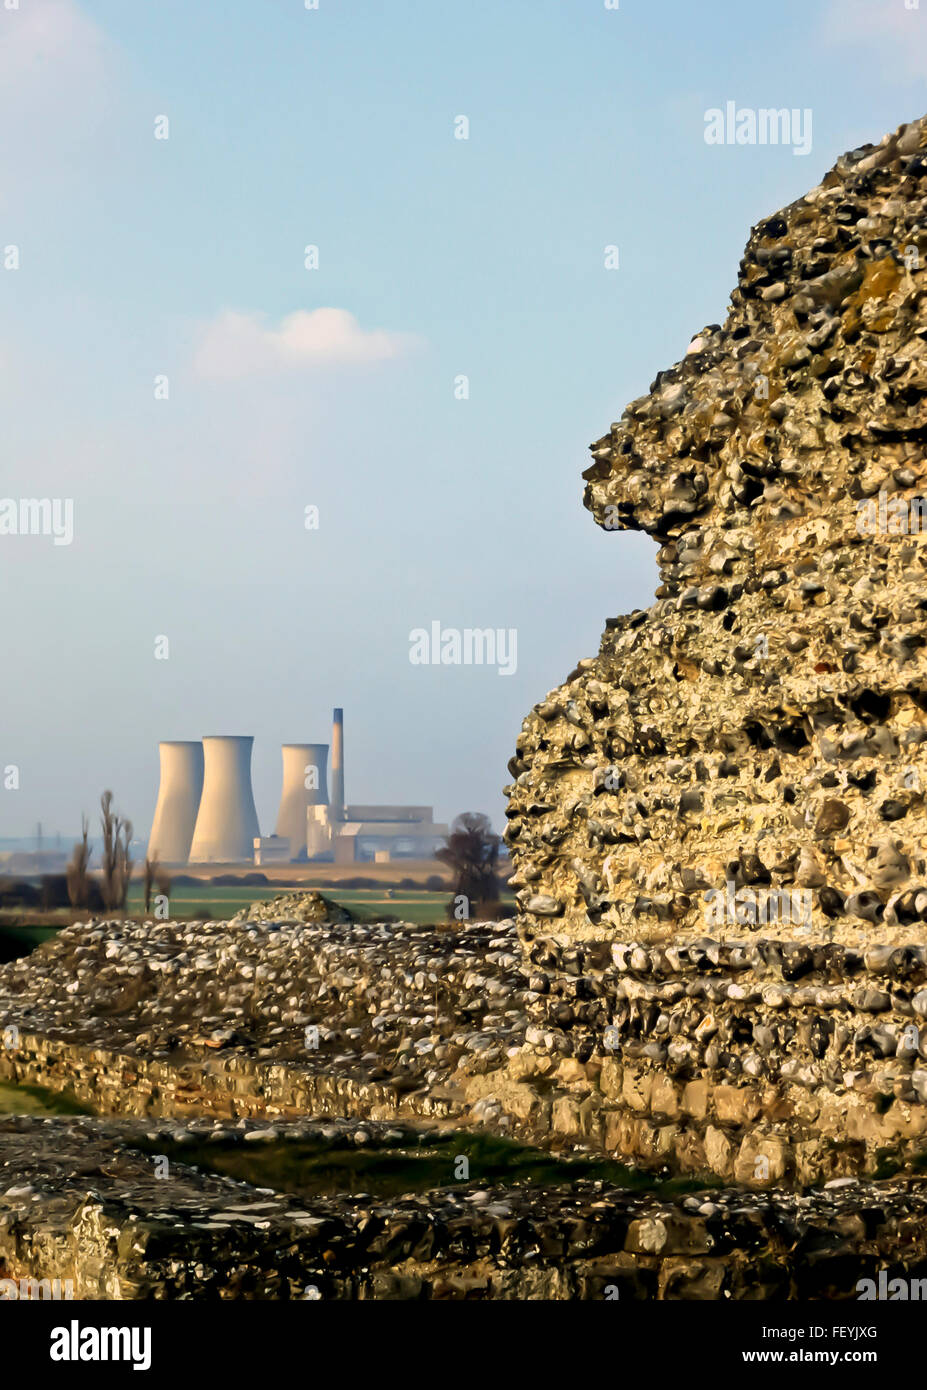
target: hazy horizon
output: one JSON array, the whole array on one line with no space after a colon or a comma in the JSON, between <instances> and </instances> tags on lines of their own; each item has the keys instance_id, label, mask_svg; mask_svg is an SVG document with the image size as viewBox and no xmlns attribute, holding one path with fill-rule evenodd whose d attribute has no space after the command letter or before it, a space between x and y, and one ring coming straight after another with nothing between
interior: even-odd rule
<instances>
[{"instance_id":1,"label":"hazy horizon","mask_svg":"<svg viewBox=\"0 0 927 1390\"><path fill-rule=\"evenodd\" d=\"M27 0L0 13L0 395L6 446L0 499L71 499L73 537L0 534L7 672L0 698L0 768L17 767L19 788L0 787L0 837L72 835L107 787L144 838L158 794L158 742L225 730L254 734L253 783L262 833L272 831L280 789L280 744L329 741L332 706L343 706L349 801L432 804L438 821L481 810L501 829L506 768L523 716L597 646L606 618L653 602L656 548L647 537L599 531L580 503L588 447L709 322L722 321L750 226L815 185L838 155L923 113L927 15L896 0L784 0L775 10L664 4L659 13L633 0L521 0L445 7L419 0L305 7L301 0L128 6L115 0ZM705 112L729 104L813 112L811 151L707 144ZM410 661L410 634L433 625L517 634L516 668Z\"/></svg>"}]
</instances>

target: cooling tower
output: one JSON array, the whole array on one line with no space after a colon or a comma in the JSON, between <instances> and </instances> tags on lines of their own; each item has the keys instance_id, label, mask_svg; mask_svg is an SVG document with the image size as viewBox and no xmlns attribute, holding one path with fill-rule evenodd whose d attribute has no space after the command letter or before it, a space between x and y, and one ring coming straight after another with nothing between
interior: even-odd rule
<instances>
[{"instance_id":1,"label":"cooling tower","mask_svg":"<svg viewBox=\"0 0 927 1390\"><path fill-rule=\"evenodd\" d=\"M307 807L328 804L327 779L328 745L303 743L282 746L283 773L281 800L274 834L290 840L290 859L305 858L307 846Z\"/></svg>"},{"instance_id":2,"label":"cooling tower","mask_svg":"<svg viewBox=\"0 0 927 1390\"><path fill-rule=\"evenodd\" d=\"M332 750L332 791L330 817L332 821L343 821L345 817L345 795L343 749L343 710L336 707L333 711Z\"/></svg>"},{"instance_id":3,"label":"cooling tower","mask_svg":"<svg viewBox=\"0 0 927 1390\"><path fill-rule=\"evenodd\" d=\"M260 834L251 785L251 765L252 737L215 736L203 738L204 762L203 789L189 856L190 863L220 863L253 862L253 842Z\"/></svg>"},{"instance_id":4,"label":"cooling tower","mask_svg":"<svg viewBox=\"0 0 927 1390\"><path fill-rule=\"evenodd\" d=\"M181 864L187 862L202 792L204 775L203 747L199 741L165 741L159 743L160 785L147 851L148 859L157 858L162 864Z\"/></svg>"}]
</instances>

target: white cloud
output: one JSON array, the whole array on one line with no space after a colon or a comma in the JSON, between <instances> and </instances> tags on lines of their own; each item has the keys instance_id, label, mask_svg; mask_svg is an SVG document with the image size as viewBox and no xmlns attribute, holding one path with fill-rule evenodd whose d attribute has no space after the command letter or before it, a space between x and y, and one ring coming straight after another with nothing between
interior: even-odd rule
<instances>
[{"instance_id":1,"label":"white cloud","mask_svg":"<svg viewBox=\"0 0 927 1390\"><path fill-rule=\"evenodd\" d=\"M832 43L851 43L866 44L890 64L896 73L901 69L908 77L927 76L927 0L913 8L908 8L903 0L830 0L823 19L823 35Z\"/></svg>"},{"instance_id":2,"label":"white cloud","mask_svg":"<svg viewBox=\"0 0 927 1390\"><path fill-rule=\"evenodd\" d=\"M88 149L100 150L100 135L114 92L115 48L111 41L74 0L20 0L19 9L7 9L0 0L0 128L4 132L0 147L0 201L21 212L31 194L44 187L56 187L60 197L62 176L74 176L76 166L85 167Z\"/></svg>"},{"instance_id":3,"label":"white cloud","mask_svg":"<svg viewBox=\"0 0 927 1390\"><path fill-rule=\"evenodd\" d=\"M73 0L22 0L17 10L0 9L0 90L4 106L24 101L41 107L51 105L59 109L70 96L92 96L95 84L103 75L107 42L103 33Z\"/></svg>"},{"instance_id":4,"label":"white cloud","mask_svg":"<svg viewBox=\"0 0 927 1390\"><path fill-rule=\"evenodd\" d=\"M297 311L283 318L278 327L267 327L263 315L226 311L202 329L194 357L194 371L202 378L241 378L261 373L329 366L369 364L397 358L409 351L418 341L414 335L362 329L353 315L344 309L325 307L310 311Z\"/></svg>"}]
</instances>

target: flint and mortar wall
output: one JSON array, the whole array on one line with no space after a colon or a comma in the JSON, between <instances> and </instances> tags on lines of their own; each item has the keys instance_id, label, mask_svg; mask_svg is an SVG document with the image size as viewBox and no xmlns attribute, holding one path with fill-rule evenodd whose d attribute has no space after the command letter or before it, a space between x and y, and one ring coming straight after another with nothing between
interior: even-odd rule
<instances>
[{"instance_id":1,"label":"flint and mortar wall","mask_svg":"<svg viewBox=\"0 0 927 1390\"><path fill-rule=\"evenodd\" d=\"M725 323L708 325L593 446L583 499L599 526L646 531L659 544L660 581L652 608L607 621L600 647L527 714L511 760L507 835L525 933L636 940L647 929L655 941L706 927L704 892L733 881L737 889L807 891L816 933L874 923L890 931L927 922L927 546L927 341L927 122L920 120L840 158L818 187L752 229Z\"/></svg>"},{"instance_id":2,"label":"flint and mortar wall","mask_svg":"<svg viewBox=\"0 0 927 1390\"><path fill-rule=\"evenodd\" d=\"M174 1163L169 1177L157 1179L150 1158L131 1148L131 1135L88 1119L0 1118L0 1172L16 1177L0 1184L0 1277L71 1281L75 1298L300 1298L347 1299L587 1299L856 1298L858 1281L886 1271L912 1279L927 1274L927 1200L922 1189L900 1182L839 1188L802 1197L722 1191L669 1200L579 1181L568 1192L498 1187L477 1191L465 1184L390 1201L344 1196L314 1197L307 1211L297 1197L275 1194Z\"/></svg>"},{"instance_id":3,"label":"flint and mortar wall","mask_svg":"<svg viewBox=\"0 0 927 1390\"><path fill-rule=\"evenodd\" d=\"M344 1044L339 1012L329 1009L336 1041L320 1053L263 1061L221 1033L194 1057L147 1056L143 1045L107 1048L28 1031L0 1051L0 1077L69 1091L98 1113L239 1116L325 1114L377 1119L414 1115L461 1124L479 1124L542 1144L587 1145L631 1162L759 1186L884 1172L927 1153L927 1034L927 947L871 945L855 949L836 942L696 939L666 947L546 938L532 942L521 965L494 966L494 983L500 995L518 999L524 1022L507 1030L507 1053L501 1055L488 1017L438 1066L427 1025L419 1028L417 1045L430 1067L403 1068L382 1040L374 971L356 968L356 947L349 934L340 953L329 943L326 978L341 981L340 1011L362 1020L349 989L357 988L373 1011L349 1055L330 1055ZM443 981L442 1008L453 1028L460 1000L472 1000L472 974L464 970L454 984ZM378 975L385 993L396 988Z\"/></svg>"},{"instance_id":4,"label":"flint and mortar wall","mask_svg":"<svg viewBox=\"0 0 927 1390\"><path fill-rule=\"evenodd\" d=\"M532 1006L538 1018L526 1031L526 1048L509 1062L509 1074L523 1084L517 1105L527 1127L595 1145L628 1158L755 1184L869 1174L927 1153L927 948L918 945L851 948L833 942L699 939L661 948L632 943L577 943L565 937L535 941L528 949Z\"/></svg>"}]
</instances>

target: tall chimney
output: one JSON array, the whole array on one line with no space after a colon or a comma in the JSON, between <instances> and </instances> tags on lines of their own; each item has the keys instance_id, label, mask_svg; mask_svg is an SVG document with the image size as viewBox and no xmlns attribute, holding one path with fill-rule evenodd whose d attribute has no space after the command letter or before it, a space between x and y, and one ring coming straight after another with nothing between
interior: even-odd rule
<instances>
[{"instance_id":1,"label":"tall chimney","mask_svg":"<svg viewBox=\"0 0 927 1390\"><path fill-rule=\"evenodd\" d=\"M252 863L254 854L253 840L260 835L251 784L251 768L252 736L203 738L204 762L204 782L189 858L191 863Z\"/></svg>"},{"instance_id":2,"label":"tall chimney","mask_svg":"<svg viewBox=\"0 0 927 1390\"><path fill-rule=\"evenodd\" d=\"M146 856L152 860L156 858L165 864L185 864L188 859L203 786L204 766L203 745L198 741L164 741L159 743L160 785Z\"/></svg>"},{"instance_id":3,"label":"tall chimney","mask_svg":"<svg viewBox=\"0 0 927 1390\"><path fill-rule=\"evenodd\" d=\"M345 821L345 796L343 750L343 708L334 708L333 713L332 748L332 791L330 813L331 821Z\"/></svg>"},{"instance_id":4,"label":"tall chimney","mask_svg":"<svg viewBox=\"0 0 927 1390\"><path fill-rule=\"evenodd\" d=\"M327 771L328 745L303 743L282 745L283 774L281 799L274 833L290 841L290 860L305 858L307 846L307 807L328 804Z\"/></svg>"}]
</instances>

